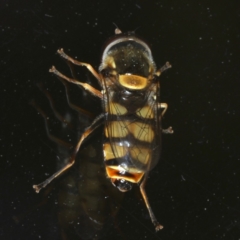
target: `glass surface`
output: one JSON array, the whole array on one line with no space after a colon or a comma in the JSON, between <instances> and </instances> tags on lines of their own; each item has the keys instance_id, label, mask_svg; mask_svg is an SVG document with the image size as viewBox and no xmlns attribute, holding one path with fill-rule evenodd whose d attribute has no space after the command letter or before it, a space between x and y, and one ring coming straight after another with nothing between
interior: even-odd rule
<instances>
[{"instance_id":1,"label":"glass surface","mask_svg":"<svg viewBox=\"0 0 240 240\"><path fill-rule=\"evenodd\" d=\"M109 2L105 1L43 0L45 1L3 1L0 6L1 44L1 128L0 235L1 239L123 239L201 240L240 239L240 193L239 115L239 81L240 77L239 62L239 19L238 8L232 3L206 3L202 1L115 1ZM101 167L101 129L84 144L77 159L78 164L37 195L31 185L39 183L55 172L70 153L52 142L47 136L43 118L29 103L33 100L49 117L51 133L55 136L75 144L81 131L89 121L81 118L80 125L78 116L67 104L64 86L57 78L47 71L53 65L70 77L70 72L66 63L55 54L58 48L62 48L71 56L91 64L96 70L100 64L101 51L105 41L114 34L114 22L123 31L136 30L136 34L147 41L151 48L155 62L159 68L168 60L173 66L160 77L162 102L168 103L169 107L163 119L163 128L173 127L174 135L163 135L162 154L158 164L151 172L146 186L146 190L155 215L164 228L156 234L137 186L130 192L121 196L104 176L104 171ZM72 102L96 115L101 112L101 106L98 100L76 87L70 86ZM54 115L47 98L42 90L47 90L54 102L57 111L74 122L72 130L68 131ZM79 80L97 85L96 81L86 69L79 67L74 67ZM88 181L99 178L100 186L92 185ZM80 192L92 187L94 194ZM96 226L101 221L105 224L99 231ZM98 200L99 208L95 208Z\"/></svg>"}]
</instances>

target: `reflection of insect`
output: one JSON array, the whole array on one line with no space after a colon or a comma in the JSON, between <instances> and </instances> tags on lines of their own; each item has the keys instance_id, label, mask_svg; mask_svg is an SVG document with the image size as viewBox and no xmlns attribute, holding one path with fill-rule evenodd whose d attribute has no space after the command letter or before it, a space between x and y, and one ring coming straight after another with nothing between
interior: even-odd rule
<instances>
[{"instance_id":1,"label":"reflection of insect","mask_svg":"<svg viewBox=\"0 0 240 240\"><path fill-rule=\"evenodd\" d=\"M113 185L123 192L131 190L133 183L140 183L140 190L148 210L156 231L162 229L153 213L145 191L145 185L149 171L156 165L159 159L161 144L161 132L168 133L173 133L172 128L164 129L161 128L161 119L167 108L167 103L160 103L159 96L159 90L160 86L158 78L163 71L171 67L168 62L161 68L157 72L152 56L151 51L147 44L138 38L131 32L123 34L118 30L114 38L107 44L102 56L102 60L98 74L90 64L77 61L66 55L62 49L58 50L60 56L76 65L87 67L90 72L95 76L103 90L101 92L90 85L67 77L59 72L53 67L49 71L68 81L81 86L86 90L102 100L103 109L103 113L99 115L85 131L82 135L75 148L74 152L64 167L43 182L32 187L38 192L74 164L76 155L84 140L90 134L104 122L104 133L105 137L103 145L103 150L106 172Z\"/></svg>"},{"instance_id":2,"label":"reflection of insect","mask_svg":"<svg viewBox=\"0 0 240 240\"><path fill-rule=\"evenodd\" d=\"M111 232L112 226L116 231L116 235L121 234L121 229L117 224L115 218L119 210L119 207L124 196L118 189L114 188L111 183L106 177L102 154L98 154L102 152L102 144L101 137L103 128L101 127L91 135L80 148L73 168L69 169L63 178L54 184L48 185L42 195L42 199L35 207L31 207L30 212L41 206L41 212L46 213L48 206L52 210L51 200L58 203L56 208L51 212L46 223L52 222L58 222L55 229L55 233L59 232L63 239L105 239ZM55 131L53 127L53 122L46 107L42 108L33 99L30 104L41 114L45 121L46 132L50 140L58 145L54 150L58 157L57 164L58 170L65 165L73 148L70 139L74 139L81 135L85 127L90 125L94 116L88 114L71 102L72 97L71 86L66 81L62 80L63 81L70 108L64 109L64 101L61 102L61 111L54 107L55 105L54 96L44 88L44 84L38 84L39 88L48 99L53 112L55 116L59 121L57 136L53 135ZM94 99L90 99L87 95L82 96L81 102L88 102L89 109L99 112ZM21 219L23 214L13 217L18 223ZM51 233L47 233L47 240Z\"/></svg>"}]
</instances>

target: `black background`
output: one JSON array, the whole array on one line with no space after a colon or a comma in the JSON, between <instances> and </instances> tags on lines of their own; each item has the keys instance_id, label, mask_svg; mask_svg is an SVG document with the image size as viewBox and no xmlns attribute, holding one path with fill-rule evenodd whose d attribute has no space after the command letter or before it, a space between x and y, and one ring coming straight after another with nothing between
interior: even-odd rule
<instances>
[{"instance_id":1,"label":"black background","mask_svg":"<svg viewBox=\"0 0 240 240\"><path fill-rule=\"evenodd\" d=\"M163 120L163 127L173 126L175 133L170 136L163 136L163 147L161 160L155 169L151 172L147 186L148 195L156 216L165 228L156 234L140 196L134 192L126 194L117 217L119 226L118 231L113 227L106 231L103 239L155 239L170 240L217 239L236 240L240 238L240 188L239 123L239 52L240 35L239 24L240 11L237 1L126 1L37 0L33 1L1 1L0 18L1 108L1 128L0 231L1 239L61 239L60 229L56 218L52 217L50 209L57 209L57 203L54 199L54 193L47 203L40 207L34 207L41 199L41 194L36 195L31 186L41 181L56 170L57 153L53 145L46 135L43 119L29 103L33 98L44 110L50 104L39 90L36 84L42 82L57 102L65 98L64 90L58 79L47 72L54 63L60 71L67 72L67 66L55 53L58 48L62 47L72 56L89 63L97 69L99 65L102 46L107 39L114 34L114 21L122 31L136 30L137 34L145 39L151 47L155 61L161 67L166 61L170 61L173 67L161 76L161 100L170 104ZM80 77L83 82L91 76L87 71L83 70ZM97 103L94 111L100 111ZM18 223L13 220L14 216L19 219Z\"/></svg>"}]
</instances>

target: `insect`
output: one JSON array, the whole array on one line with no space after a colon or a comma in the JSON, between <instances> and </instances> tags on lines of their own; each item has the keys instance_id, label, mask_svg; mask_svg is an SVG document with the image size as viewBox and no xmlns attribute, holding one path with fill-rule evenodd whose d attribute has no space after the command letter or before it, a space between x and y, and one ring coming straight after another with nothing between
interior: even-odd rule
<instances>
[{"instance_id":1,"label":"insect","mask_svg":"<svg viewBox=\"0 0 240 240\"><path fill-rule=\"evenodd\" d=\"M63 49L58 50L58 54L63 58L76 65L85 66L93 75L97 80L102 90L100 91L89 84L81 82L66 76L61 73L53 66L50 71L59 77L74 84L78 85L101 100L103 111L92 123L89 127L85 129L66 165L43 182L33 187L37 193L74 164L76 156L84 140L101 125L104 124L104 132L103 151L106 174L114 186L118 188L122 193L131 190L133 184L139 184L141 193L156 231L164 228L157 220L152 210L145 190L145 186L149 171L156 165L160 157L161 143L161 133L173 133L172 128L162 129L161 124L161 119L167 109L167 103L160 103L160 88L159 77L162 72L172 66L167 62L164 66L157 70L149 46L132 32L122 33L119 29L115 29L115 35L107 44L103 52L100 66L98 72L89 64L75 60L63 52Z\"/></svg>"}]
</instances>

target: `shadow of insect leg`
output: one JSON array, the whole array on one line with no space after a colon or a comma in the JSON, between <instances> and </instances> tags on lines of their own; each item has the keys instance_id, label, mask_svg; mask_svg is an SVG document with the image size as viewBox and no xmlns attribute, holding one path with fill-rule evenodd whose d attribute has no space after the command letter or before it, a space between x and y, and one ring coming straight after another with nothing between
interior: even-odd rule
<instances>
[{"instance_id":1,"label":"shadow of insect leg","mask_svg":"<svg viewBox=\"0 0 240 240\"><path fill-rule=\"evenodd\" d=\"M40 113L44 120L45 124L46 131L47 135L49 138L49 139L58 144L68 149L70 149L74 146L73 145L58 138L51 134L49 130L50 128L49 123L49 119L45 112L36 104L34 100L33 99L30 103L30 105L31 105ZM64 123L66 122L64 121L63 121Z\"/></svg>"},{"instance_id":2,"label":"shadow of insect leg","mask_svg":"<svg viewBox=\"0 0 240 240\"><path fill-rule=\"evenodd\" d=\"M60 81L61 81L65 88L67 101L69 106L74 110L81 114L85 115L86 116L91 119L93 119L95 115L88 111L72 103L70 99L69 87L65 80L64 80L60 77L58 77Z\"/></svg>"}]
</instances>

